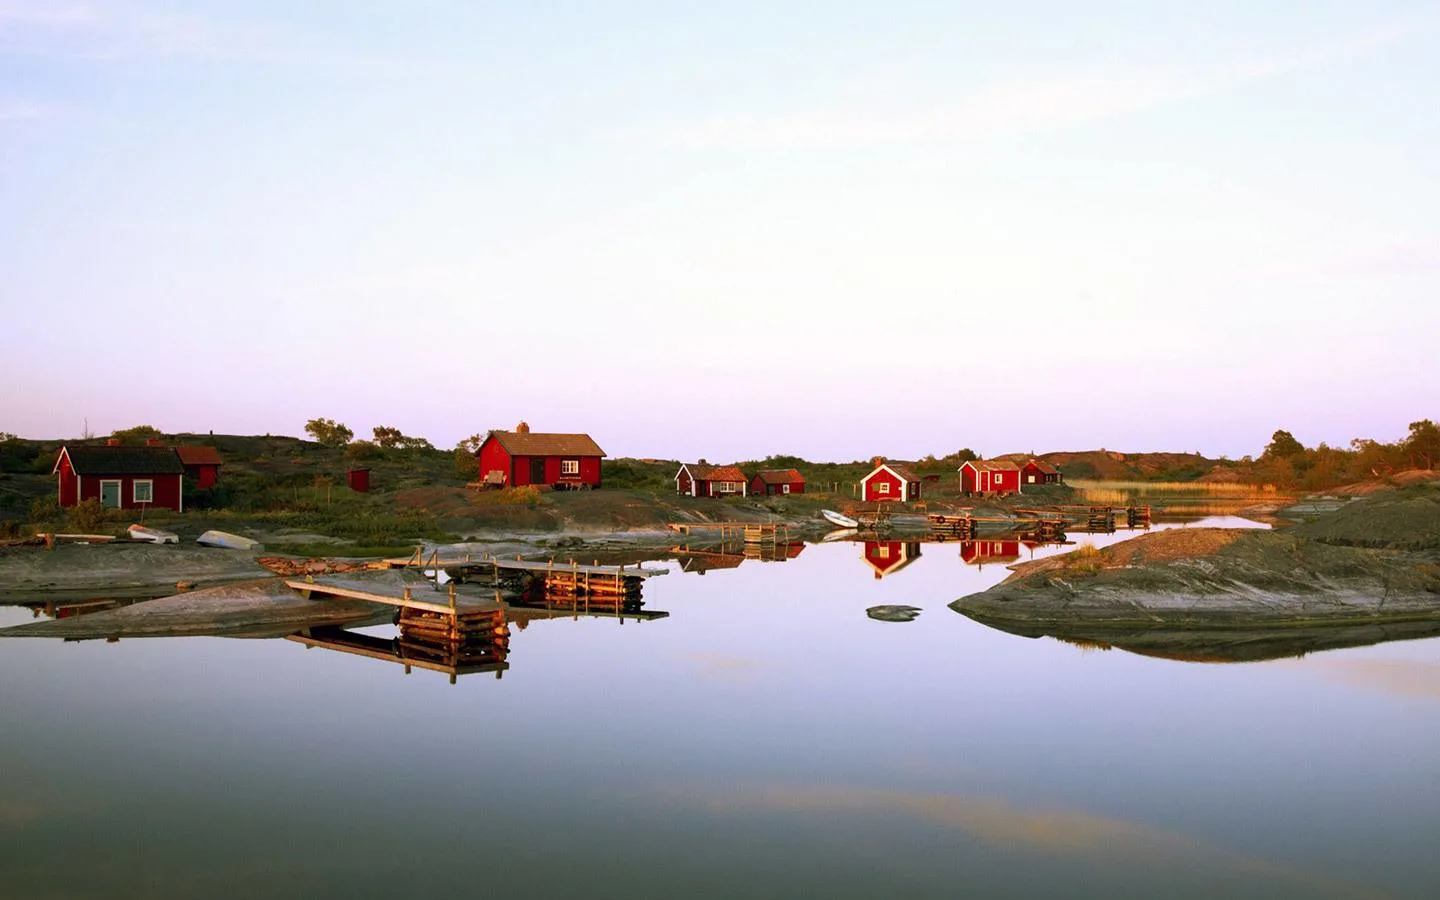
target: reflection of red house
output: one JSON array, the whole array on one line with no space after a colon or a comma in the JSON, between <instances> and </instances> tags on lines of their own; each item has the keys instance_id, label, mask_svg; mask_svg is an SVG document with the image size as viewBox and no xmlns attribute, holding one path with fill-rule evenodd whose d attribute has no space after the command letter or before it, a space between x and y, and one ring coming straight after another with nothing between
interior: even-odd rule
<instances>
[{"instance_id":1,"label":"reflection of red house","mask_svg":"<svg viewBox=\"0 0 1440 900\"><path fill-rule=\"evenodd\" d=\"M1020 469L1014 462L1003 460L970 460L959 466L961 492L986 494L995 493L1017 493L1021 491Z\"/></svg>"},{"instance_id":2,"label":"reflection of red house","mask_svg":"<svg viewBox=\"0 0 1440 900\"><path fill-rule=\"evenodd\" d=\"M863 543L863 559L874 569L874 577L878 579L897 572L920 556L921 551L919 542L887 541L878 541L870 540Z\"/></svg>"},{"instance_id":3,"label":"reflection of red house","mask_svg":"<svg viewBox=\"0 0 1440 900\"><path fill-rule=\"evenodd\" d=\"M802 494L805 490L805 480L795 468L783 470L763 470L752 477L749 484L749 493L756 495L791 494Z\"/></svg>"},{"instance_id":4,"label":"reflection of red house","mask_svg":"<svg viewBox=\"0 0 1440 900\"><path fill-rule=\"evenodd\" d=\"M694 497L713 497L737 495L746 496L748 489L748 480L742 471L736 466L713 466L703 462L682 465L675 478L678 493Z\"/></svg>"},{"instance_id":5,"label":"reflection of red house","mask_svg":"<svg viewBox=\"0 0 1440 900\"><path fill-rule=\"evenodd\" d=\"M1026 484L1045 484L1058 483L1063 480L1058 469L1045 461L1032 458L1021 467L1021 483Z\"/></svg>"},{"instance_id":6,"label":"reflection of red house","mask_svg":"<svg viewBox=\"0 0 1440 900\"><path fill-rule=\"evenodd\" d=\"M58 497L61 507L72 507L90 499L97 499L107 508L137 509L159 507L183 511L183 465L174 450L161 446L129 447L115 445L95 446L63 446L51 474L58 474Z\"/></svg>"},{"instance_id":7,"label":"reflection of red house","mask_svg":"<svg viewBox=\"0 0 1440 900\"><path fill-rule=\"evenodd\" d=\"M743 553L728 553L716 551L689 551L688 549L676 548L681 553L680 562L681 571L690 573L703 574L712 569L726 569L739 567L747 558Z\"/></svg>"},{"instance_id":8,"label":"reflection of red house","mask_svg":"<svg viewBox=\"0 0 1440 900\"><path fill-rule=\"evenodd\" d=\"M986 563L1007 564L1017 561L1020 557L1021 541L1013 539L1005 540L977 540L963 542L960 549L960 557L964 563L973 565L982 566Z\"/></svg>"},{"instance_id":9,"label":"reflection of red house","mask_svg":"<svg viewBox=\"0 0 1440 900\"><path fill-rule=\"evenodd\" d=\"M888 463L877 457L875 461L875 468L861 482L861 499L866 502L887 501L912 501L919 500L921 496L921 480L906 468L898 464Z\"/></svg>"},{"instance_id":10,"label":"reflection of red house","mask_svg":"<svg viewBox=\"0 0 1440 900\"><path fill-rule=\"evenodd\" d=\"M491 431L477 452L481 483L501 487L533 485L549 485L562 490L601 486L601 460L606 454L587 434L532 433L526 423L521 422L514 431Z\"/></svg>"},{"instance_id":11,"label":"reflection of red house","mask_svg":"<svg viewBox=\"0 0 1440 900\"><path fill-rule=\"evenodd\" d=\"M175 451L184 467L186 476L195 480L195 487L202 489L214 486L218 481L219 468L223 463L215 447L204 445L196 446L177 446Z\"/></svg>"}]
</instances>

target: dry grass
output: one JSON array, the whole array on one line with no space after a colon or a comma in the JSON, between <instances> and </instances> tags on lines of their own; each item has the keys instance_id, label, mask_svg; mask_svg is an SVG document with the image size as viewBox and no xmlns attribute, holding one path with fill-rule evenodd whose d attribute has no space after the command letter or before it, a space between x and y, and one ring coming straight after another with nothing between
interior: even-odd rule
<instances>
[{"instance_id":1,"label":"dry grass","mask_svg":"<svg viewBox=\"0 0 1440 900\"><path fill-rule=\"evenodd\" d=\"M1068 484L1076 490L1082 502L1099 505L1125 505L1138 500L1190 498L1252 500L1274 499L1278 491L1272 483L1260 486L1227 482L1206 482L1198 481L1176 482L1106 481L1071 480Z\"/></svg>"}]
</instances>

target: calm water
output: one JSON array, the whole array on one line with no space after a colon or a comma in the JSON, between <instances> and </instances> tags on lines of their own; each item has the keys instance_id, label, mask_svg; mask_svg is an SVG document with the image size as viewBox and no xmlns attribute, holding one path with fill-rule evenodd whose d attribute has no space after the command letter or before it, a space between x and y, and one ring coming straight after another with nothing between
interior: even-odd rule
<instances>
[{"instance_id":1,"label":"calm water","mask_svg":"<svg viewBox=\"0 0 1440 900\"><path fill-rule=\"evenodd\" d=\"M1440 872L1440 639L1403 641L1257 664L1200 665L1006 635L952 613L945 604L1005 577L1003 565L965 566L955 544L930 544L904 569L877 580L858 543L811 545L796 559L652 579L646 605L672 616L647 622L588 619L535 622L512 637L508 671L458 679L276 640L161 639L69 644L46 640L0 641L0 895L8 897L384 897L482 894L505 897L1434 896ZM879 603L922 607L914 623L874 622L864 610ZM30 621L29 610L0 607L0 624Z\"/></svg>"}]
</instances>

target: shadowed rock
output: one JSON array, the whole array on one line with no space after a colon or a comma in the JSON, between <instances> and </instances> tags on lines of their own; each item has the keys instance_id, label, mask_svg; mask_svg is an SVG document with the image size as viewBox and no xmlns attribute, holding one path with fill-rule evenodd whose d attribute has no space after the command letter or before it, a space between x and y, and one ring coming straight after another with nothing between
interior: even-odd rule
<instances>
[{"instance_id":1,"label":"shadowed rock","mask_svg":"<svg viewBox=\"0 0 1440 900\"><path fill-rule=\"evenodd\" d=\"M879 605L866 609L867 616L875 620L891 622L907 622L915 620L922 610L916 607L905 605Z\"/></svg>"}]
</instances>

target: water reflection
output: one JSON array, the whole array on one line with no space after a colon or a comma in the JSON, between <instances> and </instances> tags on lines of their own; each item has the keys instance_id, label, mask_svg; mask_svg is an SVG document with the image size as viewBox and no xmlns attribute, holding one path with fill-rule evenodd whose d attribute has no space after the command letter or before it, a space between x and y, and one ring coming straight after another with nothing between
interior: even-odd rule
<instances>
[{"instance_id":1,"label":"water reflection","mask_svg":"<svg viewBox=\"0 0 1440 900\"><path fill-rule=\"evenodd\" d=\"M882 540L864 540L863 545L862 558L870 567L875 579L879 579L896 574L921 556L921 545L919 541Z\"/></svg>"},{"instance_id":2,"label":"water reflection","mask_svg":"<svg viewBox=\"0 0 1440 900\"><path fill-rule=\"evenodd\" d=\"M1239 663L1303 657L1310 653L1379 644L1392 641L1421 639L1440 635L1440 620L1382 623L1321 625L1294 625L1260 629L1240 628L1209 629L1201 628L1122 628L1076 624L1051 624L1029 627L1011 622L992 621L973 611L957 610L967 617L996 630L1027 638L1049 637L1088 650L1121 650L1148 657L1194 663Z\"/></svg>"}]
</instances>

